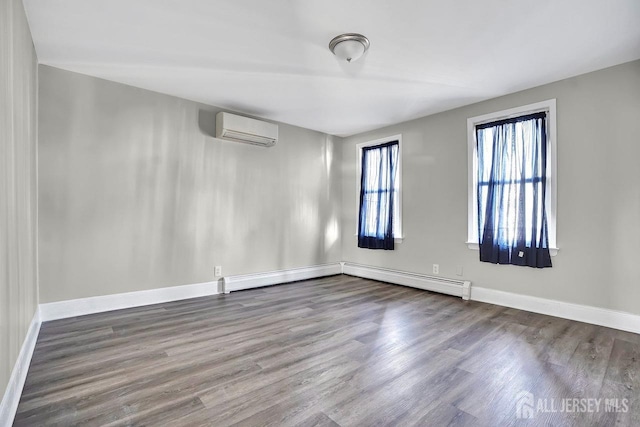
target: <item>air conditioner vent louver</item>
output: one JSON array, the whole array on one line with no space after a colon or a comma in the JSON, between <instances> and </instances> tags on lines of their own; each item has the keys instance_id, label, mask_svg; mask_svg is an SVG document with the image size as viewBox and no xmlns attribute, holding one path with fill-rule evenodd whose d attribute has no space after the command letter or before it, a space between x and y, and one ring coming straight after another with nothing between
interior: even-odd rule
<instances>
[{"instance_id":1,"label":"air conditioner vent louver","mask_svg":"<svg viewBox=\"0 0 640 427\"><path fill-rule=\"evenodd\" d=\"M240 142L269 147L276 144L278 137L278 126L274 124L224 112L221 112L216 115L216 137L225 140L236 142Z\"/></svg>"}]
</instances>

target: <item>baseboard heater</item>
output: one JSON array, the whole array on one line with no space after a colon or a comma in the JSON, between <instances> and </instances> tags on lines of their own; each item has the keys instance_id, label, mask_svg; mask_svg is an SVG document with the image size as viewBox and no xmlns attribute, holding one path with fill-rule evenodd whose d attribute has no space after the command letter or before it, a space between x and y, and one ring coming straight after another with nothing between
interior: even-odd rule
<instances>
[{"instance_id":1,"label":"baseboard heater","mask_svg":"<svg viewBox=\"0 0 640 427\"><path fill-rule=\"evenodd\" d=\"M420 274L387 269L356 264L348 263L343 263L343 274L411 287L451 295L460 297L464 300L469 300L471 283L470 281L457 280Z\"/></svg>"},{"instance_id":2,"label":"baseboard heater","mask_svg":"<svg viewBox=\"0 0 640 427\"><path fill-rule=\"evenodd\" d=\"M340 263L322 265L261 273L231 276L224 277L224 293L228 293L235 291L279 284L322 277L342 274L342 269Z\"/></svg>"}]
</instances>

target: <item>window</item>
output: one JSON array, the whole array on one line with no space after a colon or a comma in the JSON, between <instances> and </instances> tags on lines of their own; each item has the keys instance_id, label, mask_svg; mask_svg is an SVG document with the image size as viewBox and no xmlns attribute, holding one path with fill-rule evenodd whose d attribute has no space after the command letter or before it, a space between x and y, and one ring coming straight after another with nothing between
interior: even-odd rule
<instances>
[{"instance_id":1,"label":"window","mask_svg":"<svg viewBox=\"0 0 640 427\"><path fill-rule=\"evenodd\" d=\"M393 249L395 241L402 238L402 222L401 209L402 205L401 190L401 135L386 138L357 145L357 187L359 196L358 203L358 218L357 231L359 247L375 249Z\"/></svg>"},{"instance_id":2,"label":"window","mask_svg":"<svg viewBox=\"0 0 640 427\"><path fill-rule=\"evenodd\" d=\"M539 103L468 119L469 165L468 206L468 244L470 248L480 249L480 257L482 261L539 267L550 266L549 255L556 255L556 154L555 99Z\"/></svg>"}]
</instances>

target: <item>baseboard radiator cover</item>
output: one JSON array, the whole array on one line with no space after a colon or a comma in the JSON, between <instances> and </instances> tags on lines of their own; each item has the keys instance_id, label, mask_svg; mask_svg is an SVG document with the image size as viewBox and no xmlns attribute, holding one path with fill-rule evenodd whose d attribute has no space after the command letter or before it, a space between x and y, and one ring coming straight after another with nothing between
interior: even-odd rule
<instances>
[{"instance_id":1,"label":"baseboard radiator cover","mask_svg":"<svg viewBox=\"0 0 640 427\"><path fill-rule=\"evenodd\" d=\"M223 288L225 293L229 293L235 291L285 283L311 279L341 274L342 270L341 263L328 264L315 266L259 273L242 275L228 276L224 278L224 284Z\"/></svg>"},{"instance_id":2,"label":"baseboard radiator cover","mask_svg":"<svg viewBox=\"0 0 640 427\"><path fill-rule=\"evenodd\" d=\"M416 288L460 297L465 300L470 298L471 281L458 280L415 273L388 269L345 262L343 265L343 273L348 275Z\"/></svg>"},{"instance_id":3,"label":"baseboard radiator cover","mask_svg":"<svg viewBox=\"0 0 640 427\"><path fill-rule=\"evenodd\" d=\"M474 286L468 281L461 281L413 273L343 262L343 273L347 275L418 288L445 294L460 296L466 300L482 302L531 312L546 315L612 328L633 333L640 334L640 315L621 311L554 300Z\"/></svg>"}]
</instances>

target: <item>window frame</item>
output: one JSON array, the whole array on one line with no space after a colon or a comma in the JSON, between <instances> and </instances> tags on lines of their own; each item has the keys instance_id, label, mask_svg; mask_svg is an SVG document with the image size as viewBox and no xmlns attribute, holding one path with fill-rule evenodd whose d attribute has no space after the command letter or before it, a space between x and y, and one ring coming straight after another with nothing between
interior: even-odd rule
<instances>
[{"instance_id":1,"label":"window frame","mask_svg":"<svg viewBox=\"0 0 640 427\"><path fill-rule=\"evenodd\" d=\"M548 162L546 170L546 197L545 204L547 212L547 221L550 255L556 256L559 249L557 245L557 141L556 114L556 99L550 99L544 101L469 118L467 120L468 162L468 228L466 244L470 249L479 250L479 239L477 227L478 210L477 193L477 176L478 172L476 126L482 124L500 120L509 119L539 112L547 112L547 127Z\"/></svg>"},{"instance_id":2,"label":"window frame","mask_svg":"<svg viewBox=\"0 0 640 427\"><path fill-rule=\"evenodd\" d=\"M395 243L401 243L404 238L403 230L402 205L403 204L402 197L402 134L390 136L356 144L356 213L355 236L358 236L358 222L360 210L360 204L359 195L361 190L362 168L362 160L363 148L391 142L398 141L398 174L397 178L398 188L398 224L394 224L394 239Z\"/></svg>"}]
</instances>

